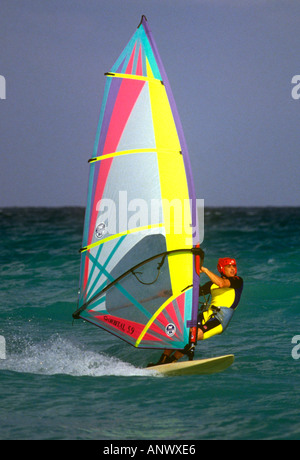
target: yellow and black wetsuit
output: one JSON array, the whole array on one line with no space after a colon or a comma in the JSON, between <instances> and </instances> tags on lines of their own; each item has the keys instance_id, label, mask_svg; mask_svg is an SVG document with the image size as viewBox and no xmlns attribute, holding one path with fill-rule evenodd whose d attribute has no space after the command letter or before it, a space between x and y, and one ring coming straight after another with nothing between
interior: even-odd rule
<instances>
[{"instance_id":1,"label":"yellow and black wetsuit","mask_svg":"<svg viewBox=\"0 0 300 460\"><path fill-rule=\"evenodd\" d=\"M236 276L234 277L227 278L230 282L230 287L221 288L211 281L200 287L200 295L211 294L211 302L207 309L206 309L199 314L198 321L198 326L203 332L203 339L206 339L218 334L224 332L232 318L235 310L239 303L243 287L243 278Z\"/></svg>"}]
</instances>

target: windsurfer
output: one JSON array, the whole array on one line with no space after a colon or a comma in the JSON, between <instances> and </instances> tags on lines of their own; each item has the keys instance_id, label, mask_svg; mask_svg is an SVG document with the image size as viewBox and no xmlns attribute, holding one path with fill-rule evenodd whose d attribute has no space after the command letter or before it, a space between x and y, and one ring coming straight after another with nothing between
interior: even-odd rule
<instances>
[{"instance_id":1,"label":"windsurfer","mask_svg":"<svg viewBox=\"0 0 300 460\"><path fill-rule=\"evenodd\" d=\"M198 325L197 340L204 340L224 332L228 326L231 320L235 310L239 303L243 287L243 279L237 275L237 267L235 259L231 258L220 258L217 267L220 275L217 275L208 269L202 266L200 272L208 276L210 280L201 287L200 285L199 294L204 297L205 301L200 310L198 317ZM155 365L164 364L175 362L186 354L189 355L190 346L189 345L183 350L165 350L158 361ZM211 294L211 301L208 303L205 296ZM150 363L149 366L154 364Z\"/></svg>"}]
</instances>

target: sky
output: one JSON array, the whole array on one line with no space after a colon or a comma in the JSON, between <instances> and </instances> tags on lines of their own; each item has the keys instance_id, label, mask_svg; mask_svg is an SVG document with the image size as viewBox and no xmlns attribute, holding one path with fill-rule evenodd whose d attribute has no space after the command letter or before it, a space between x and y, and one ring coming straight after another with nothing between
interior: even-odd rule
<instances>
[{"instance_id":1,"label":"sky","mask_svg":"<svg viewBox=\"0 0 300 460\"><path fill-rule=\"evenodd\" d=\"M300 75L300 0L38 0L1 0L0 18L0 206L86 206L89 167L87 162L92 153L105 83L104 72L109 70L135 31L142 14L146 15L170 82L184 130L193 171L197 198L204 199L204 206L300 206L300 93L295 84L295 76Z\"/></svg>"}]
</instances>

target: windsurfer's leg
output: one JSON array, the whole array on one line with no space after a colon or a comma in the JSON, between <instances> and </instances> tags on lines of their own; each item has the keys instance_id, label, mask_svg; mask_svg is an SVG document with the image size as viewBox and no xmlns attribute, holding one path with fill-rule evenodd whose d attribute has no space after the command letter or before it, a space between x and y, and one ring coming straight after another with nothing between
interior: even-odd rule
<instances>
[{"instance_id":1,"label":"windsurfer's leg","mask_svg":"<svg viewBox=\"0 0 300 460\"><path fill-rule=\"evenodd\" d=\"M181 359L184 355L184 353L183 353L178 350L174 353L174 356L176 359L177 360Z\"/></svg>"},{"instance_id":2,"label":"windsurfer's leg","mask_svg":"<svg viewBox=\"0 0 300 460\"><path fill-rule=\"evenodd\" d=\"M165 349L163 355L161 356L165 356L170 359L167 359L164 361L169 362L174 362L181 358L184 354L177 350L174 353L174 350L170 349ZM173 355L173 356L170 355L174 354ZM169 360L172 359L172 361Z\"/></svg>"},{"instance_id":3,"label":"windsurfer's leg","mask_svg":"<svg viewBox=\"0 0 300 460\"><path fill-rule=\"evenodd\" d=\"M170 356L174 350L170 349L165 349L163 354L167 355L165 356Z\"/></svg>"},{"instance_id":4,"label":"windsurfer's leg","mask_svg":"<svg viewBox=\"0 0 300 460\"><path fill-rule=\"evenodd\" d=\"M198 340L203 340L204 336L204 335L203 331L199 328L198 329L197 340L200 341Z\"/></svg>"},{"instance_id":5,"label":"windsurfer's leg","mask_svg":"<svg viewBox=\"0 0 300 460\"><path fill-rule=\"evenodd\" d=\"M180 359L185 355L189 355L188 351L190 351L186 348L189 346L186 346L183 353L179 350L167 349L165 349L158 362L154 364L155 363L150 363L149 362L148 367L157 365L173 363L178 361Z\"/></svg>"},{"instance_id":6,"label":"windsurfer's leg","mask_svg":"<svg viewBox=\"0 0 300 460\"><path fill-rule=\"evenodd\" d=\"M175 362L180 359L184 356L187 355L189 356L188 350L189 352L190 348L188 345L187 345L184 350L184 352L182 352L179 350L173 351L175 350L165 350L164 353L165 354L170 357L170 356L174 351L172 358L173 361L171 362Z\"/></svg>"},{"instance_id":7,"label":"windsurfer's leg","mask_svg":"<svg viewBox=\"0 0 300 460\"><path fill-rule=\"evenodd\" d=\"M208 321L200 326L199 324L198 327L198 332L197 339L200 340L204 340L210 338L223 332L223 328L221 323L220 322L217 318L213 318Z\"/></svg>"},{"instance_id":8,"label":"windsurfer's leg","mask_svg":"<svg viewBox=\"0 0 300 460\"><path fill-rule=\"evenodd\" d=\"M174 356L176 355L171 356L174 350L172 350L166 349L168 350L164 350L164 351L157 363L150 363L149 362L148 367L150 367L163 364L168 364L172 362L176 362L177 360L178 359Z\"/></svg>"}]
</instances>

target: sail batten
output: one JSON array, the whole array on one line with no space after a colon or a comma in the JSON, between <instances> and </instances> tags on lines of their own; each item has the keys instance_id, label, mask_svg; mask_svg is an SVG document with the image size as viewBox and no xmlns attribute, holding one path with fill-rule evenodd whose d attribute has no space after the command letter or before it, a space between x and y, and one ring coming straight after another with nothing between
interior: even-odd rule
<instances>
[{"instance_id":1,"label":"sail batten","mask_svg":"<svg viewBox=\"0 0 300 460\"><path fill-rule=\"evenodd\" d=\"M105 76L114 78L129 79L141 81L146 81L150 83L158 83L163 84L163 81L155 78L142 76L143 75L133 75L129 74L115 73L108 72L104 74L106 75Z\"/></svg>"},{"instance_id":2,"label":"sail batten","mask_svg":"<svg viewBox=\"0 0 300 460\"><path fill-rule=\"evenodd\" d=\"M186 144L172 92L155 43L144 15L140 25L106 76L106 82L93 154L90 160L89 186L81 254L80 287L77 310L72 316L84 319L137 347L183 349L189 342L189 329L197 319L199 282L195 269L195 257L201 253L194 250L197 244L196 200Z\"/></svg>"},{"instance_id":3,"label":"sail batten","mask_svg":"<svg viewBox=\"0 0 300 460\"><path fill-rule=\"evenodd\" d=\"M160 150L152 148L146 148L142 149L134 149L123 151L114 152L109 154L96 157L89 159L88 162L91 163L98 161L102 161L104 160L122 155L139 154L148 153L152 152L154 154L164 154L164 155L168 154L172 155L177 154L181 154L183 153L179 150L161 149Z\"/></svg>"}]
</instances>

